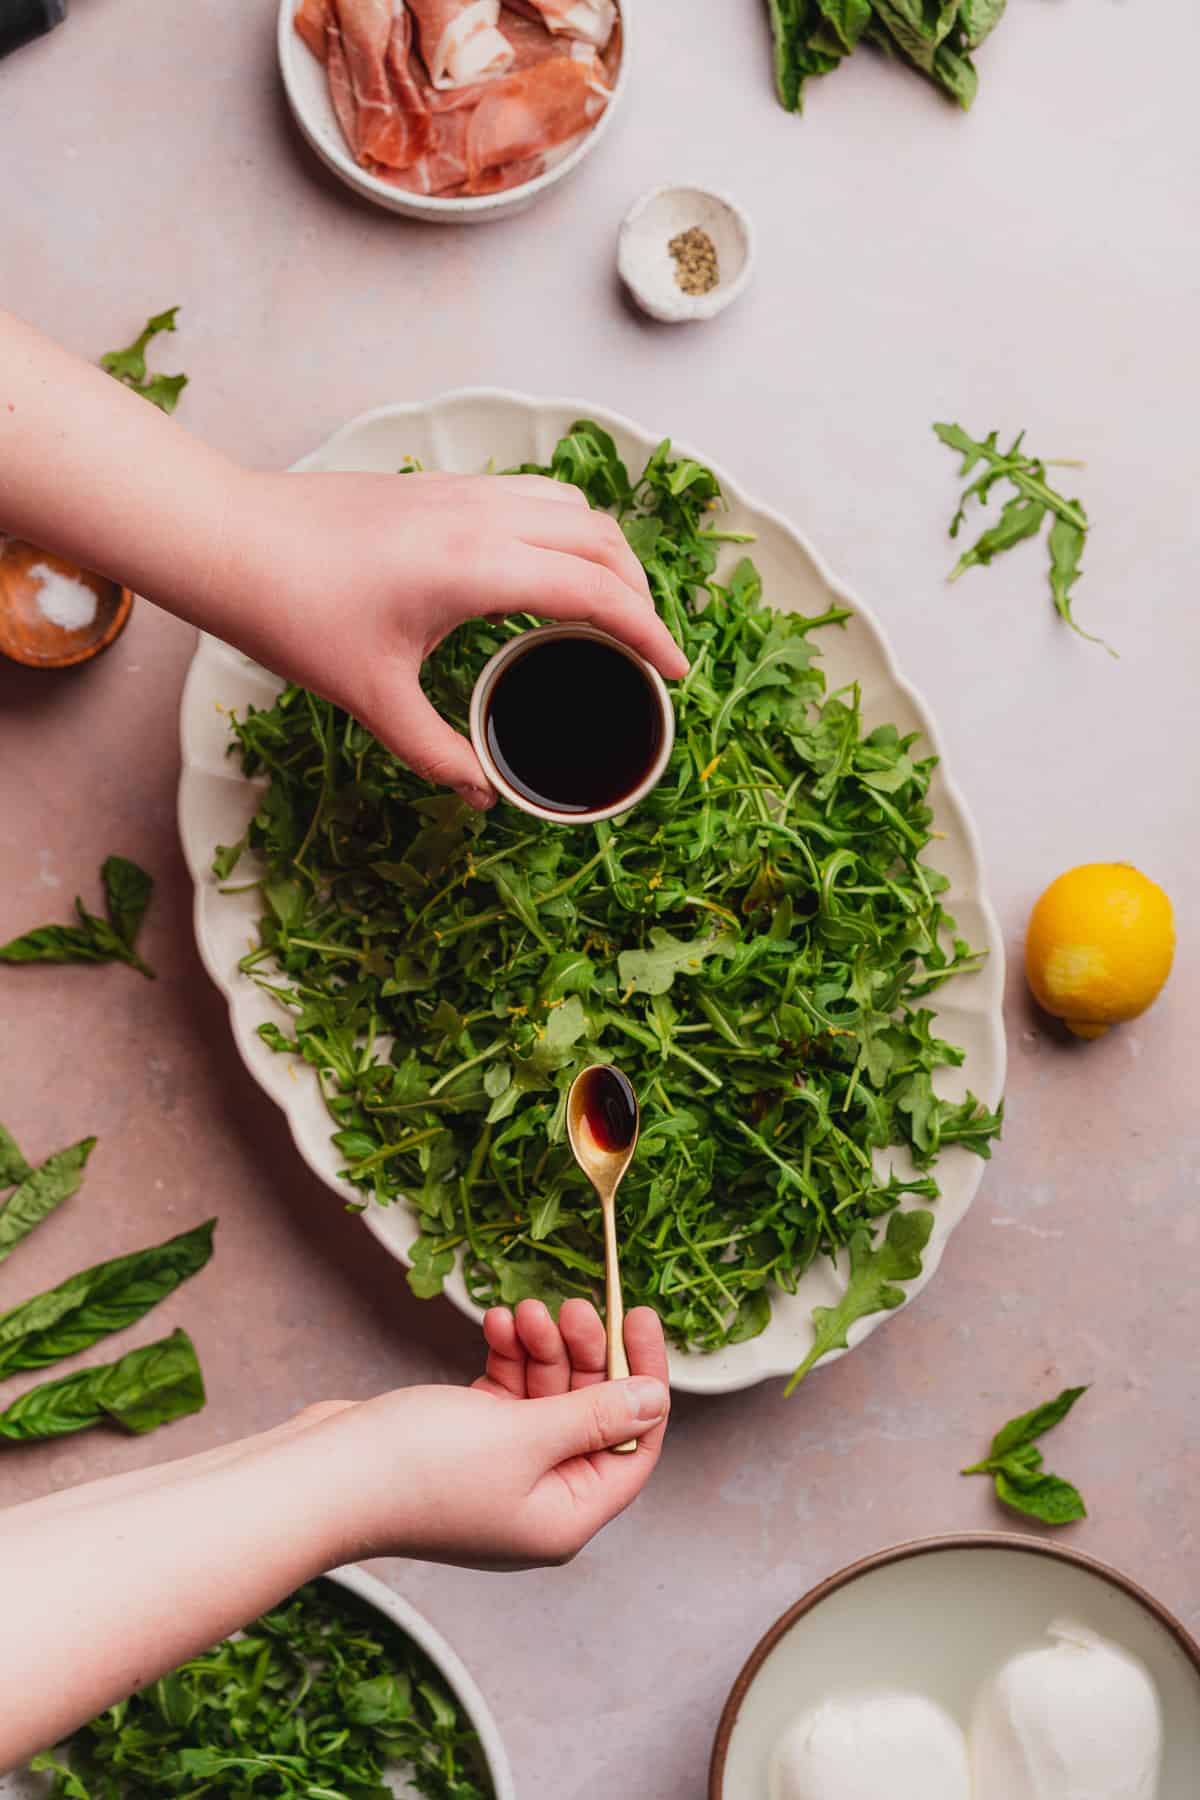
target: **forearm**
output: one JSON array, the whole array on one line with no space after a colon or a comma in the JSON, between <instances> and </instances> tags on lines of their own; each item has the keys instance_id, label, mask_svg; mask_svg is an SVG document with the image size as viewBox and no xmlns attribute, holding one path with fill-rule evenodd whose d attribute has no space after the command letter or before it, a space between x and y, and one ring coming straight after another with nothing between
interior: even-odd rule
<instances>
[{"instance_id":1,"label":"forearm","mask_svg":"<svg viewBox=\"0 0 1200 1800\"><path fill-rule=\"evenodd\" d=\"M242 494L252 478L107 374L64 351L15 317L0 312L0 531L20 537L117 580L193 622L220 632L227 628L226 565Z\"/></svg>"},{"instance_id":2,"label":"forearm","mask_svg":"<svg viewBox=\"0 0 1200 1800\"><path fill-rule=\"evenodd\" d=\"M53 1499L0 1512L0 1693L0 1770L15 1766L120 1698L240 1627L321 1571L345 1558L336 1496L329 1495L308 1429L280 1433L164 1468L75 1491L65 1507Z\"/></svg>"}]
</instances>

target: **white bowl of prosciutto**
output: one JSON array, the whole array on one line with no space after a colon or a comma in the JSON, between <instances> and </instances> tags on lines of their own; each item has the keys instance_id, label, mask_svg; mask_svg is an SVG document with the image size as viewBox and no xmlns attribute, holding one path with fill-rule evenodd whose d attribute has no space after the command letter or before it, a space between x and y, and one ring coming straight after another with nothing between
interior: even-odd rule
<instances>
[{"instance_id":1,"label":"white bowl of prosciutto","mask_svg":"<svg viewBox=\"0 0 1200 1800\"><path fill-rule=\"evenodd\" d=\"M312 149L350 188L397 213L444 222L483 220L520 210L573 169L603 135L626 83L628 0L280 0L278 54L286 93L297 123Z\"/></svg>"}]
</instances>

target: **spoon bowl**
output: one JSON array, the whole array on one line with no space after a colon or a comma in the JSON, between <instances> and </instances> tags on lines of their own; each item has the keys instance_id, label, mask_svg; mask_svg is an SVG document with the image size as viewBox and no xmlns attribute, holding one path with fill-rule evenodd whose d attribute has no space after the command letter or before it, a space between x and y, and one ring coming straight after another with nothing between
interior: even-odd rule
<instances>
[{"instance_id":1,"label":"spoon bowl","mask_svg":"<svg viewBox=\"0 0 1200 1800\"><path fill-rule=\"evenodd\" d=\"M591 1183L601 1204L604 1234L606 1297L607 1372L609 1380L627 1377L630 1373L623 1338L624 1314L616 1233L615 1204L617 1190L636 1152L640 1121L638 1100L628 1079L612 1065L596 1064L582 1071L574 1080L568 1094L566 1116L568 1138L575 1160ZM635 1440L612 1447L620 1454L637 1450Z\"/></svg>"},{"instance_id":2,"label":"spoon bowl","mask_svg":"<svg viewBox=\"0 0 1200 1800\"><path fill-rule=\"evenodd\" d=\"M130 590L103 576L82 569L61 558L16 538L0 539L0 654L28 667L46 669L70 667L87 661L108 647L124 629L134 598Z\"/></svg>"}]
</instances>

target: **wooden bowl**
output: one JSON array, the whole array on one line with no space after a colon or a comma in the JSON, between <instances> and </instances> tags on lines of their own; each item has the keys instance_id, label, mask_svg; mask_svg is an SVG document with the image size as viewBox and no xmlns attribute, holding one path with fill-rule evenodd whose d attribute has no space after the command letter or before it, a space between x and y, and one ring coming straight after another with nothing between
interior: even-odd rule
<instances>
[{"instance_id":1,"label":"wooden bowl","mask_svg":"<svg viewBox=\"0 0 1200 1800\"><path fill-rule=\"evenodd\" d=\"M119 636L129 617L133 601L132 592L106 577L82 570L63 559L20 540L0 538L0 654L31 668L56 669L84 663L104 650ZM73 611L86 612L86 596L81 590L89 590L95 601L92 617L75 622L59 596L48 593L47 573L75 584Z\"/></svg>"}]
</instances>

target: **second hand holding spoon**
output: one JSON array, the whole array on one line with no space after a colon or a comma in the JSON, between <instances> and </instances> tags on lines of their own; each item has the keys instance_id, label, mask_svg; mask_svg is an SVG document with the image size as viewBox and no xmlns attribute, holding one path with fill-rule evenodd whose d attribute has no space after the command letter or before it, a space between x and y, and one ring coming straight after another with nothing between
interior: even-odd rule
<instances>
[{"instance_id":1,"label":"second hand holding spoon","mask_svg":"<svg viewBox=\"0 0 1200 1800\"><path fill-rule=\"evenodd\" d=\"M611 1065L597 1064L582 1071L573 1082L568 1095L566 1115L568 1138L576 1161L591 1183L601 1204L604 1236L606 1295L607 1371L609 1380L628 1377L630 1372L624 1344L624 1315L616 1234L615 1201L617 1190L633 1158L637 1144L640 1114L637 1098L627 1078ZM634 1439L612 1447L615 1453L631 1453L638 1447Z\"/></svg>"}]
</instances>

